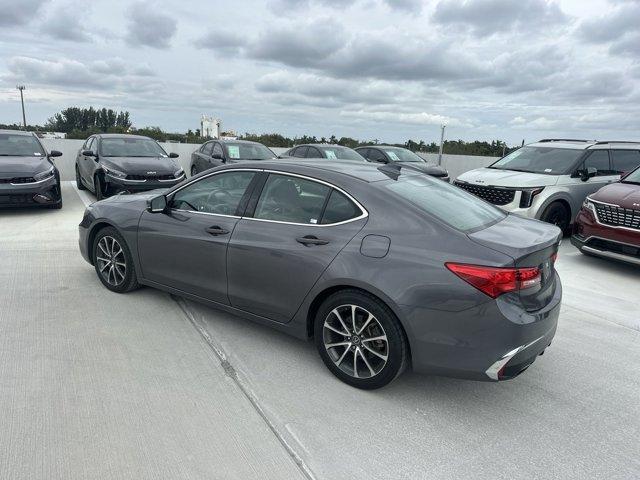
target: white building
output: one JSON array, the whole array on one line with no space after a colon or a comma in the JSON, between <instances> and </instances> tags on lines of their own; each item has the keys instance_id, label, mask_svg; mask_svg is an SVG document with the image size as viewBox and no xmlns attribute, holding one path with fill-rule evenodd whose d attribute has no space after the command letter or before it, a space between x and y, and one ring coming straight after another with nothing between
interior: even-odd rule
<instances>
[{"instance_id":1,"label":"white building","mask_svg":"<svg viewBox=\"0 0 640 480\"><path fill-rule=\"evenodd\" d=\"M203 137L220 138L220 131L221 121L212 117L209 117L205 115L202 115L201 120L201 129L200 127L201 136Z\"/></svg>"}]
</instances>

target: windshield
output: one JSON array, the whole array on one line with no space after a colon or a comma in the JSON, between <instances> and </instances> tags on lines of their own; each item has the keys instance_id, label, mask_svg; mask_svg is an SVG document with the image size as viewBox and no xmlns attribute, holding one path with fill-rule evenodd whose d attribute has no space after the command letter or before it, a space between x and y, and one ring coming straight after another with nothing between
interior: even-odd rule
<instances>
[{"instance_id":1,"label":"windshield","mask_svg":"<svg viewBox=\"0 0 640 480\"><path fill-rule=\"evenodd\" d=\"M411 176L405 177L401 176L397 181L388 181L384 187L446 224L463 232L475 231L495 223L505 218L506 213L459 188L437 179L427 176Z\"/></svg>"},{"instance_id":2,"label":"windshield","mask_svg":"<svg viewBox=\"0 0 640 480\"><path fill-rule=\"evenodd\" d=\"M224 143L228 154L228 158L232 159L249 160L266 160L275 158L276 156L270 149L260 144L244 143Z\"/></svg>"},{"instance_id":3,"label":"windshield","mask_svg":"<svg viewBox=\"0 0 640 480\"><path fill-rule=\"evenodd\" d=\"M357 161L366 162L366 159L359 154L355 151L349 148L343 147L334 146L330 147L319 147L324 152L327 159L353 160Z\"/></svg>"},{"instance_id":4,"label":"windshield","mask_svg":"<svg viewBox=\"0 0 640 480\"><path fill-rule=\"evenodd\" d=\"M46 155L41 145L37 139L30 135L23 135L7 133L0 133L0 156L12 156L35 157L42 157Z\"/></svg>"},{"instance_id":5,"label":"windshield","mask_svg":"<svg viewBox=\"0 0 640 480\"><path fill-rule=\"evenodd\" d=\"M622 181L622 183L629 183L640 184L640 167L638 168L637 168L625 177Z\"/></svg>"},{"instance_id":6,"label":"windshield","mask_svg":"<svg viewBox=\"0 0 640 480\"><path fill-rule=\"evenodd\" d=\"M385 152L392 162L424 162L424 160L416 154L408 150L400 148L383 148L384 152Z\"/></svg>"},{"instance_id":7,"label":"windshield","mask_svg":"<svg viewBox=\"0 0 640 480\"><path fill-rule=\"evenodd\" d=\"M568 149L548 147L542 147L524 146L494 163L488 168L547 174L566 174L578 158L583 154L583 150L577 149Z\"/></svg>"},{"instance_id":8,"label":"windshield","mask_svg":"<svg viewBox=\"0 0 640 480\"><path fill-rule=\"evenodd\" d=\"M167 157L167 154L157 142L148 138L103 138L100 145L100 155L106 157Z\"/></svg>"}]
</instances>

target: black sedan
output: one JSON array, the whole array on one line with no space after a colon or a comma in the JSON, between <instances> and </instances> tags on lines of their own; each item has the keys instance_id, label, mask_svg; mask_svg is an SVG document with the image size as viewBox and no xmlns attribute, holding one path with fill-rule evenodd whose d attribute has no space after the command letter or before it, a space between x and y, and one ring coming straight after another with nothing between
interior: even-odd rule
<instances>
[{"instance_id":1,"label":"black sedan","mask_svg":"<svg viewBox=\"0 0 640 480\"><path fill-rule=\"evenodd\" d=\"M429 163L421 157L407 149L399 147L382 145L372 145L355 148L357 152L371 162L375 162L414 169L445 181L449 182L450 180L447 170L437 165Z\"/></svg>"},{"instance_id":2,"label":"black sedan","mask_svg":"<svg viewBox=\"0 0 640 480\"><path fill-rule=\"evenodd\" d=\"M62 200L59 173L51 158L63 155L58 151L52 151L48 154L38 139L33 133L8 130L0 130L0 207L40 206L58 209L62 207Z\"/></svg>"},{"instance_id":3,"label":"black sedan","mask_svg":"<svg viewBox=\"0 0 640 480\"><path fill-rule=\"evenodd\" d=\"M252 160L267 160L277 158L274 152L260 143L256 142L236 140L214 140L205 143L191 155L190 174L194 176L206 170L229 163L233 163Z\"/></svg>"},{"instance_id":4,"label":"black sedan","mask_svg":"<svg viewBox=\"0 0 640 480\"><path fill-rule=\"evenodd\" d=\"M179 155L175 153L168 154L154 139L142 136L119 134L99 134L88 138L78 153L75 166L77 187L81 190L89 189L94 192L98 200L119 192L137 192L174 186L185 178L185 172L174 159Z\"/></svg>"},{"instance_id":5,"label":"black sedan","mask_svg":"<svg viewBox=\"0 0 640 480\"><path fill-rule=\"evenodd\" d=\"M362 162L366 160L358 153L350 148L333 144L302 144L294 147L282 154L279 158L307 158L316 159L339 160L344 160Z\"/></svg>"}]
</instances>

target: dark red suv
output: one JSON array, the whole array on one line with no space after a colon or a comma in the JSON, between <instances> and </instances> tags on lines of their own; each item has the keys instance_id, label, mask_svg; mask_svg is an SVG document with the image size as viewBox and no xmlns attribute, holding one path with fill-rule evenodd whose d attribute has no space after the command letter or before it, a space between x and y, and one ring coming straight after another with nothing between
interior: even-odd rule
<instances>
[{"instance_id":1,"label":"dark red suv","mask_svg":"<svg viewBox=\"0 0 640 480\"><path fill-rule=\"evenodd\" d=\"M619 260L640 265L640 167L622 178L620 182L613 183L604 187L586 198L574 224L574 229L571 241L581 252Z\"/></svg>"}]
</instances>

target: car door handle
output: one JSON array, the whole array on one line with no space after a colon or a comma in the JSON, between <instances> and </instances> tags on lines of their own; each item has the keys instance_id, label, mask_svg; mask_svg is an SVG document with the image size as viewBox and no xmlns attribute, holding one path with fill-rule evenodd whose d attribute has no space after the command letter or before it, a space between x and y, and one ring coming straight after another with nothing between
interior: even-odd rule
<instances>
[{"instance_id":1,"label":"car door handle","mask_svg":"<svg viewBox=\"0 0 640 480\"><path fill-rule=\"evenodd\" d=\"M306 246L311 245L325 245L329 243L329 241L327 240L320 239L312 235L306 235L308 236L300 237L296 238L296 241Z\"/></svg>"},{"instance_id":2,"label":"car door handle","mask_svg":"<svg viewBox=\"0 0 640 480\"><path fill-rule=\"evenodd\" d=\"M211 226L213 227L206 228L205 231L210 234L214 236L223 235L225 235L229 233L229 231L225 229L218 226Z\"/></svg>"}]
</instances>

